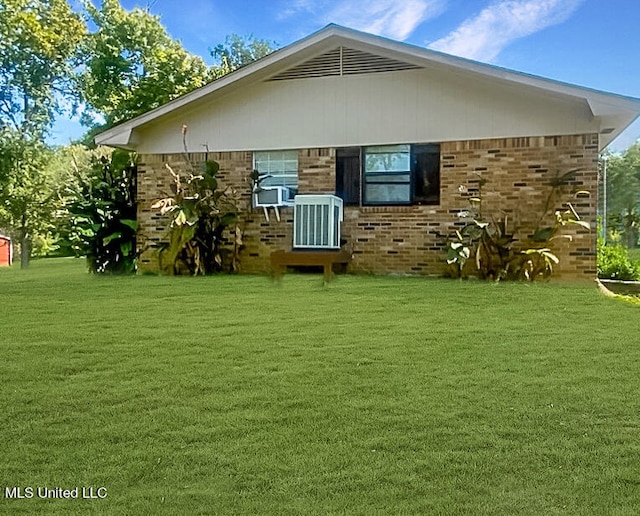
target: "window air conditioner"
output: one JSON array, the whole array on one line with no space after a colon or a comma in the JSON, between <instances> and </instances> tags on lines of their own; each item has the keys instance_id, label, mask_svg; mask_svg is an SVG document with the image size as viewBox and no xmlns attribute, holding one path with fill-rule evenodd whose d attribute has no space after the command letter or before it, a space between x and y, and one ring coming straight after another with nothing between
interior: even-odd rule
<instances>
[{"instance_id":1,"label":"window air conditioner","mask_svg":"<svg viewBox=\"0 0 640 516\"><path fill-rule=\"evenodd\" d=\"M339 249L341 237L341 223L343 219L343 203L342 199L333 195L296 195L294 201L294 229L293 248L322 249Z\"/></svg>"},{"instance_id":2,"label":"window air conditioner","mask_svg":"<svg viewBox=\"0 0 640 516\"><path fill-rule=\"evenodd\" d=\"M262 187L257 191L253 193L254 207L273 207L289 205L291 204L289 198L289 190L287 187L279 186L273 186L269 187Z\"/></svg>"}]
</instances>

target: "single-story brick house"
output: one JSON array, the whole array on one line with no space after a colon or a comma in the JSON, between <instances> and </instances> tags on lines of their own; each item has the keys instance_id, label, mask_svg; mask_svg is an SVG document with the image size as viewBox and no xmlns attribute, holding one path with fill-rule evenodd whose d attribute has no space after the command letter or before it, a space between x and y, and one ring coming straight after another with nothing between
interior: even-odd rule
<instances>
[{"instance_id":1,"label":"single-story brick house","mask_svg":"<svg viewBox=\"0 0 640 516\"><path fill-rule=\"evenodd\" d=\"M142 271L157 269L156 245L166 237L166 222L150 205L169 188L170 178L165 163L177 170L184 166L182 127L187 124L190 160L214 159L220 163L220 184L234 186L241 194L241 223L245 245L241 257L244 272L267 271L272 251L292 249L294 222L292 203L296 194L334 194L344 202L341 238L352 255L349 271L374 273L443 274L447 237L461 224L459 214L469 203L460 191L477 191L479 173L486 181L483 191L484 211L506 211L525 233L534 229L547 198L552 175L577 168L562 203L571 202L582 218L592 224L593 230L575 229L573 244L557 243L561 261L556 273L568 278L595 278L595 236L598 154L640 114L640 100L541 78L428 50L334 25L329 26L231 74L97 136L96 143L135 150L139 155L138 180L139 245ZM270 203L279 205L278 216L267 216L252 192L249 177L254 168L269 175L264 184L274 191Z\"/></svg>"}]
</instances>

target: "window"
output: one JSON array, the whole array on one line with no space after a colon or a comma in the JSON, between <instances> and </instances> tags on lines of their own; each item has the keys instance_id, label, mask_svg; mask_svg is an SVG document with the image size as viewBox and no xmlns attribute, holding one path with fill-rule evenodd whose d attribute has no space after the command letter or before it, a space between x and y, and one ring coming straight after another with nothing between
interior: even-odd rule
<instances>
[{"instance_id":1,"label":"window","mask_svg":"<svg viewBox=\"0 0 640 516\"><path fill-rule=\"evenodd\" d=\"M438 204L440 199L440 153L438 144L426 144L414 145L405 144L401 145L375 146L360 148L336 149L336 193L348 205L398 205L421 204Z\"/></svg>"},{"instance_id":2,"label":"window","mask_svg":"<svg viewBox=\"0 0 640 516\"><path fill-rule=\"evenodd\" d=\"M298 188L298 150L287 150L285 151L262 151L254 153L254 167L264 178L260 184L263 187L270 187L279 186L286 187L288 192L288 200L292 200L296 195Z\"/></svg>"},{"instance_id":3,"label":"window","mask_svg":"<svg viewBox=\"0 0 640 516\"><path fill-rule=\"evenodd\" d=\"M365 147L364 152L364 204L409 204L411 200L411 145L387 145L383 147Z\"/></svg>"}]
</instances>

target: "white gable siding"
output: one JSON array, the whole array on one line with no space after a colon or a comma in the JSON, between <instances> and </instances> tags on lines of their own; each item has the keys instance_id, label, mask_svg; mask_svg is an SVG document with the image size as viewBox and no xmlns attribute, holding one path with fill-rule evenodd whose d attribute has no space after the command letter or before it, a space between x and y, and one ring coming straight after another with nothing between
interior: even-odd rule
<instances>
[{"instance_id":1,"label":"white gable siding","mask_svg":"<svg viewBox=\"0 0 640 516\"><path fill-rule=\"evenodd\" d=\"M134 131L134 141L138 141L137 151L144 154L160 154L182 152L181 126L189 125L188 142L190 151L203 151L205 143L211 151L258 150L295 148L335 147L408 142L436 142L521 136L573 134L598 132L599 127L586 102L520 85L499 83L494 80L457 73L423 69L364 75L264 82L241 88L208 102L206 96L178 115L168 115Z\"/></svg>"}]
</instances>

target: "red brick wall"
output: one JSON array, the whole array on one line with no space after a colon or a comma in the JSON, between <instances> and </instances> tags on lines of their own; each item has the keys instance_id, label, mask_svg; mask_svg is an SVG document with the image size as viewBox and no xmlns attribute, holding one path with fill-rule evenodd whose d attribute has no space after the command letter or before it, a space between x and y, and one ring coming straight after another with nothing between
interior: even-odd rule
<instances>
[{"instance_id":1,"label":"red brick wall","mask_svg":"<svg viewBox=\"0 0 640 516\"><path fill-rule=\"evenodd\" d=\"M555 209L566 209L566 202L571 202L582 218L593 225L592 231L570 228L574 241L556 240L552 246L562 259L555 276L570 279L595 278L595 235L598 135L516 138L441 143L441 201L438 206L382 207L346 207L342 234L354 256L349 269L354 272L440 275L446 271L445 255L447 237L462 223L457 213L468 207L468 197L478 195L479 174L486 182L482 190L484 215L506 213L524 239L535 230L551 189L549 182L554 175L576 168L581 169L553 200L545 220L551 225ZM281 221L277 220L273 210L269 210L270 220L265 219L262 209L251 208L249 175L253 167L252 152L208 153L208 158L220 162L219 184L232 187L240 193L241 222L245 246L240 256L244 272L263 272L268 270L270 252L279 249L291 249L293 213L291 208L280 208ZM185 159L180 155L142 155L139 170L139 249L144 251L141 257L141 270L157 270L157 245L166 235L166 221L149 207L153 201L169 190L169 174L163 166L168 163L177 170L185 168ZM335 149L306 149L299 151L299 193L331 193L335 191ZM204 153L190 154L191 161L200 162L206 158ZM590 196L576 197L578 191L588 191ZM459 192L460 184L468 188L466 195ZM522 241L519 245L528 246L530 242Z\"/></svg>"}]
</instances>

